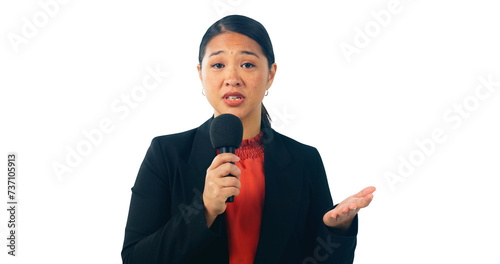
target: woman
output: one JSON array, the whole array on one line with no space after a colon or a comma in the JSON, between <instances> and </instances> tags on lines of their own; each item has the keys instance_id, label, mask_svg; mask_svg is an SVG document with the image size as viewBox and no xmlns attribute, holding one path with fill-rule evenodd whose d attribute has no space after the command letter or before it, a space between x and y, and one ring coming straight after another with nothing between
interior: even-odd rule
<instances>
[{"instance_id":1,"label":"woman","mask_svg":"<svg viewBox=\"0 0 500 264\"><path fill-rule=\"evenodd\" d=\"M262 102L273 82L277 68L271 42L266 30L259 22L244 16L232 15L223 18L212 25L205 34L200 45L198 70L204 93L214 110L214 117L224 113L230 113L239 117L243 125L243 143L235 154L226 153L218 155L211 145L208 132L213 117L196 129L177 134L157 137L153 140L140 169L133 189L122 255L123 263L348 263L352 263L356 244L357 224L357 212L371 202L375 188L368 187L334 207L332 201L322 161L316 149L299 143L276 132L270 128L270 120ZM234 203L226 203L226 199L231 196L236 196ZM236 177L224 177L231 174Z\"/></svg>"}]
</instances>

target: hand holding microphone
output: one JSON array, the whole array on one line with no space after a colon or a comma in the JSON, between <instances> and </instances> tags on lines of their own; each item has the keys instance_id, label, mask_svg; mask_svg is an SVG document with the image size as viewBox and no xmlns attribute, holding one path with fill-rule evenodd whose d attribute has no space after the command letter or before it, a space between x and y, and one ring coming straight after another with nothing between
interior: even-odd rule
<instances>
[{"instance_id":1,"label":"hand holding microphone","mask_svg":"<svg viewBox=\"0 0 500 264\"><path fill-rule=\"evenodd\" d=\"M233 163L239 162L239 158L234 154L236 149L240 147L243 135L243 129L242 124L239 118L231 114L223 114L216 117L212 122L210 129L210 137L213 147L219 150L220 154L215 157L211 165L207 170L203 195L203 200L205 207L205 214L209 228L217 216L225 211L227 206L225 202L234 202L234 196L238 196L241 185L239 180L241 173L240 169Z\"/></svg>"}]
</instances>

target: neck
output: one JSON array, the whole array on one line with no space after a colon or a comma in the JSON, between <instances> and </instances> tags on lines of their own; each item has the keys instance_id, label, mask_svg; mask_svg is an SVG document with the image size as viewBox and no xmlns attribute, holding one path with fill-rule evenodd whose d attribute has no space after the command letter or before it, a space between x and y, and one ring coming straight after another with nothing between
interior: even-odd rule
<instances>
[{"instance_id":1,"label":"neck","mask_svg":"<svg viewBox=\"0 0 500 264\"><path fill-rule=\"evenodd\" d=\"M241 119L243 127L243 139L248 139L252 138L256 136L260 133L261 127L261 106L259 106L253 111L247 115L242 119Z\"/></svg>"},{"instance_id":2,"label":"neck","mask_svg":"<svg viewBox=\"0 0 500 264\"><path fill-rule=\"evenodd\" d=\"M243 128L243 139L248 139L252 138L256 136L260 133L261 127L261 119L260 114L258 118L247 118L244 120L242 120Z\"/></svg>"}]
</instances>

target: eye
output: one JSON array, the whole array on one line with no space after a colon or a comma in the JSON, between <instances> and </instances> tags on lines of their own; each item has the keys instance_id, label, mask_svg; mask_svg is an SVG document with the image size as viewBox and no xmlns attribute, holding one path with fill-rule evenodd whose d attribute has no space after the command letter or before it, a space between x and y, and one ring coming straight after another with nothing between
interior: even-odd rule
<instances>
[{"instance_id":1,"label":"eye","mask_svg":"<svg viewBox=\"0 0 500 264\"><path fill-rule=\"evenodd\" d=\"M213 68L219 69L224 68L224 65L220 63L216 63L210 66Z\"/></svg>"},{"instance_id":2,"label":"eye","mask_svg":"<svg viewBox=\"0 0 500 264\"><path fill-rule=\"evenodd\" d=\"M256 66L250 63L245 63L240 67L245 68L251 68Z\"/></svg>"}]
</instances>

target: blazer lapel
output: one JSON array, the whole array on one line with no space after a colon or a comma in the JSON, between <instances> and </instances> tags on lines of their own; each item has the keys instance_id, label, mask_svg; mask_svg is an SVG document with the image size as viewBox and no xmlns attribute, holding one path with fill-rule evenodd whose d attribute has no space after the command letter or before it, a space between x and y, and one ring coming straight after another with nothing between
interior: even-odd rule
<instances>
[{"instance_id":1,"label":"blazer lapel","mask_svg":"<svg viewBox=\"0 0 500 264\"><path fill-rule=\"evenodd\" d=\"M196 171L205 171L210 165L212 161L216 155L216 151L211 144L209 132L210 127L213 117L212 117L199 127L198 128L194 137L188 164L193 167Z\"/></svg>"},{"instance_id":2,"label":"blazer lapel","mask_svg":"<svg viewBox=\"0 0 500 264\"><path fill-rule=\"evenodd\" d=\"M199 127L196 130L193 137L190 153L186 161L179 163L179 172L180 176L178 185L184 186L181 190L175 190L182 193L176 196L180 198L180 202L189 203L195 199L202 199L201 195L203 193L206 173L207 169L216 155L216 150L212 147L209 136L209 130L211 122L213 118L211 118Z\"/></svg>"},{"instance_id":3,"label":"blazer lapel","mask_svg":"<svg viewBox=\"0 0 500 264\"><path fill-rule=\"evenodd\" d=\"M280 137L274 130L263 124L262 130L264 134L264 146L265 194L265 199L262 217L260 237L255 259L255 263L278 263L282 252L285 248L289 236L293 231L294 220L293 219L296 214L301 185L300 177L294 176L301 171L293 165L293 161L289 153Z\"/></svg>"}]
</instances>

